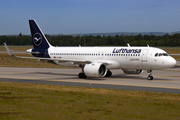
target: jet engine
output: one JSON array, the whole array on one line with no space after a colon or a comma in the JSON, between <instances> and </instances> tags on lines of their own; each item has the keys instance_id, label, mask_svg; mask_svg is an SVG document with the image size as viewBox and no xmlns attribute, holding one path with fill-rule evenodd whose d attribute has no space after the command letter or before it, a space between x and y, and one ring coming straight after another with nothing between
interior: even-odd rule
<instances>
[{"instance_id":1,"label":"jet engine","mask_svg":"<svg viewBox=\"0 0 180 120\"><path fill-rule=\"evenodd\" d=\"M84 72L86 76L93 77L104 77L106 74L107 70L105 65L101 63L92 63L90 64L86 64L84 67Z\"/></svg>"},{"instance_id":2,"label":"jet engine","mask_svg":"<svg viewBox=\"0 0 180 120\"><path fill-rule=\"evenodd\" d=\"M143 70L133 69L122 69L124 73L129 74L139 74L143 72Z\"/></svg>"}]
</instances>

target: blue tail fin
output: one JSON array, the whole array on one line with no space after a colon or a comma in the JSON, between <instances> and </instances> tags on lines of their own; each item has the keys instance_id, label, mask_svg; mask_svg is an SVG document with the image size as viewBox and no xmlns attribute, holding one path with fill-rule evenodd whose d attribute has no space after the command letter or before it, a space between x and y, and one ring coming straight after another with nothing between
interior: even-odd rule
<instances>
[{"instance_id":1,"label":"blue tail fin","mask_svg":"<svg viewBox=\"0 0 180 120\"><path fill-rule=\"evenodd\" d=\"M29 20L30 30L31 30L32 42L35 49L37 48L38 49L47 49L51 46L50 43L49 43L41 30L35 20Z\"/></svg>"}]
</instances>

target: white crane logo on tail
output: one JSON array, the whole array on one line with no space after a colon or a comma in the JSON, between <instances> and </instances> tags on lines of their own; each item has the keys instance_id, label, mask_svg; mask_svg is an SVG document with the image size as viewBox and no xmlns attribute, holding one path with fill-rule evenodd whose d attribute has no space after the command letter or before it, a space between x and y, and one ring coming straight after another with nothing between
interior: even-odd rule
<instances>
[{"instance_id":1,"label":"white crane logo on tail","mask_svg":"<svg viewBox=\"0 0 180 120\"><path fill-rule=\"evenodd\" d=\"M35 46L40 46L42 42L42 37L40 33L35 33L33 37L33 42Z\"/></svg>"}]
</instances>

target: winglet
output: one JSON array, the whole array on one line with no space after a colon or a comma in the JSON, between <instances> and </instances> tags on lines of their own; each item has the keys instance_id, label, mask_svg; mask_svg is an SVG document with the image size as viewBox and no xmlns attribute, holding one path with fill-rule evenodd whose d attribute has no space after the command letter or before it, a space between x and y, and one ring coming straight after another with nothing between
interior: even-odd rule
<instances>
[{"instance_id":1,"label":"winglet","mask_svg":"<svg viewBox=\"0 0 180 120\"><path fill-rule=\"evenodd\" d=\"M4 45L5 46L7 51L10 56L17 57L13 54L12 53L6 44L5 42Z\"/></svg>"}]
</instances>

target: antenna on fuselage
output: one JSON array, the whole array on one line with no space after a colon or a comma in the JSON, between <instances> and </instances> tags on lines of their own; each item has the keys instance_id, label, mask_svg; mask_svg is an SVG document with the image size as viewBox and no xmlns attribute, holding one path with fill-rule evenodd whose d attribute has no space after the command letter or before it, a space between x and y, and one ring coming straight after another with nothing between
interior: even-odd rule
<instances>
[{"instance_id":1,"label":"antenna on fuselage","mask_svg":"<svg viewBox=\"0 0 180 120\"><path fill-rule=\"evenodd\" d=\"M148 43L147 46L148 47L149 47Z\"/></svg>"},{"instance_id":2,"label":"antenna on fuselage","mask_svg":"<svg viewBox=\"0 0 180 120\"><path fill-rule=\"evenodd\" d=\"M128 47L131 47L129 43L127 43Z\"/></svg>"}]
</instances>

